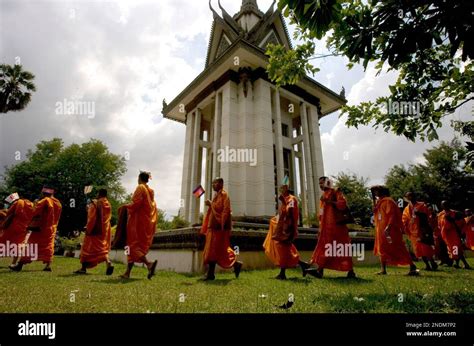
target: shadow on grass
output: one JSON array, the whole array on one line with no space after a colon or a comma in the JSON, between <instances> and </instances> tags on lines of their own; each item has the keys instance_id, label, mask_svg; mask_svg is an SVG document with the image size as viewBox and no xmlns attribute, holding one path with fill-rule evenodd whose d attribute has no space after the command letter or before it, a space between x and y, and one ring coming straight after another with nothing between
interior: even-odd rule
<instances>
[{"instance_id":1,"label":"shadow on grass","mask_svg":"<svg viewBox=\"0 0 474 346\"><path fill-rule=\"evenodd\" d=\"M19 272L16 272L9 269L7 271L6 269L2 270L0 268L0 275L5 274L14 274L19 275L22 273L41 273L45 272L41 269L31 270L27 269L23 269ZM52 274L52 272L47 272L50 274Z\"/></svg>"},{"instance_id":2,"label":"shadow on grass","mask_svg":"<svg viewBox=\"0 0 474 346\"><path fill-rule=\"evenodd\" d=\"M69 273L70 274L65 274L57 275L57 277L68 278L76 277L78 278L83 277L87 277L93 275L89 273L85 274L81 274Z\"/></svg>"},{"instance_id":3,"label":"shadow on grass","mask_svg":"<svg viewBox=\"0 0 474 346\"><path fill-rule=\"evenodd\" d=\"M317 279L315 278L314 280L322 281L326 280L330 281L334 283L339 283L347 285L358 284L366 284L370 283L374 281L373 279L364 278L360 277L352 278L348 278L344 276L338 277L326 277L326 276L321 279Z\"/></svg>"},{"instance_id":4,"label":"shadow on grass","mask_svg":"<svg viewBox=\"0 0 474 346\"><path fill-rule=\"evenodd\" d=\"M204 279L199 279L198 278L197 283L200 283L206 285L224 286L235 280L236 279L217 279L210 281L204 281Z\"/></svg>"},{"instance_id":5,"label":"shadow on grass","mask_svg":"<svg viewBox=\"0 0 474 346\"><path fill-rule=\"evenodd\" d=\"M293 282L291 283L303 284L308 285L312 283L312 280L308 278L294 277L290 278L289 278L285 281ZM275 278L272 279L276 280Z\"/></svg>"},{"instance_id":6,"label":"shadow on grass","mask_svg":"<svg viewBox=\"0 0 474 346\"><path fill-rule=\"evenodd\" d=\"M125 279L118 277L116 278L110 278L103 280L92 280L91 282L106 284L125 284L132 283L138 281L145 281L145 279L133 278ZM146 280L149 281L151 280Z\"/></svg>"}]
</instances>

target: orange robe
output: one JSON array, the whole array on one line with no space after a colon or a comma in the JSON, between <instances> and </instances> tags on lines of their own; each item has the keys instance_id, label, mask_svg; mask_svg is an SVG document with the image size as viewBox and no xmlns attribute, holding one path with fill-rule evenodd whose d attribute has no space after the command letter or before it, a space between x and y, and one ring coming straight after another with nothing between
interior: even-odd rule
<instances>
[{"instance_id":1,"label":"orange robe","mask_svg":"<svg viewBox=\"0 0 474 346\"><path fill-rule=\"evenodd\" d=\"M300 256L295 246L292 242L283 242L272 239L277 227L278 219L282 220L287 219L287 215L291 213L291 219L289 219L293 228L293 239L295 239L298 233L298 223L299 215L298 202L295 196L290 195L285 198L285 203L280 205L278 217L273 217L270 221L269 231L263 245L267 256L273 263L281 268L289 268L296 267L300 261Z\"/></svg>"},{"instance_id":2,"label":"orange robe","mask_svg":"<svg viewBox=\"0 0 474 346\"><path fill-rule=\"evenodd\" d=\"M224 268L230 268L235 264L236 256L230 245L230 235L232 227L230 199L227 192L223 189L216 193L208 210L200 232L206 236L205 246L203 253L203 260L204 264L215 262L220 266Z\"/></svg>"},{"instance_id":3,"label":"orange robe","mask_svg":"<svg viewBox=\"0 0 474 346\"><path fill-rule=\"evenodd\" d=\"M0 209L0 224L3 223L4 219L5 220L7 213L7 209Z\"/></svg>"},{"instance_id":4,"label":"orange robe","mask_svg":"<svg viewBox=\"0 0 474 346\"><path fill-rule=\"evenodd\" d=\"M6 244L7 242L18 245L24 243L28 232L27 228L33 216L34 208L33 203L28 200L24 199L19 199L12 204L8 210L6 214L5 218L13 216L12 221L8 227L4 229L0 229L0 243Z\"/></svg>"},{"instance_id":5,"label":"orange robe","mask_svg":"<svg viewBox=\"0 0 474 346\"><path fill-rule=\"evenodd\" d=\"M87 268L93 268L98 265L98 264L107 260L110 249L111 241L111 227L110 223L111 217L111 206L107 198L104 197L92 202L88 209L88 216L86 228L86 234L81 248L80 263L87 263Z\"/></svg>"},{"instance_id":6,"label":"orange robe","mask_svg":"<svg viewBox=\"0 0 474 346\"><path fill-rule=\"evenodd\" d=\"M351 242L347 226L344 224L336 224L336 213L335 208L342 211L347 207L347 203L341 191L330 188L323 191L323 198L328 199L335 199L336 206L326 202L320 201L319 231L317 244L312 256L311 263L317 264L319 268L326 269L331 269L341 271L349 271L353 269L352 257L348 256L326 256L326 246L342 246L346 247L346 244L350 244Z\"/></svg>"},{"instance_id":7,"label":"orange robe","mask_svg":"<svg viewBox=\"0 0 474 346\"><path fill-rule=\"evenodd\" d=\"M128 263L141 262L143 257L148 253L149 249L152 244L154 235L156 231L157 215L157 211L156 204L154 200L154 191L145 184L140 184L136 189L132 197L132 203L127 206L129 214L127 222L127 237Z\"/></svg>"},{"instance_id":8,"label":"orange robe","mask_svg":"<svg viewBox=\"0 0 474 346\"><path fill-rule=\"evenodd\" d=\"M378 200L374 210L374 219L376 231L375 235L374 254L380 257L381 262L390 265L411 265L412 261L403 239L403 231L402 216L397 204L391 197L385 197ZM390 223L390 227L388 232L392 242L390 244L384 231Z\"/></svg>"},{"instance_id":9,"label":"orange robe","mask_svg":"<svg viewBox=\"0 0 474 346\"><path fill-rule=\"evenodd\" d=\"M470 250L474 251L474 216L470 216L465 218L465 225L463 230L465 235L465 244L467 249Z\"/></svg>"},{"instance_id":10,"label":"orange robe","mask_svg":"<svg viewBox=\"0 0 474 346\"><path fill-rule=\"evenodd\" d=\"M438 224L441 231L441 235L443 239L447 246L448 250L449 257L454 260L459 259L459 256L463 254L463 247L460 235L458 229L462 230L464 226L465 221L462 219L454 221L450 221L445 217L448 216L453 219L457 216L455 211L451 210L447 212L443 210L443 211L438 214Z\"/></svg>"},{"instance_id":11,"label":"orange robe","mask_svg":"<svg viewBox=\"0 0 474 346\"><path fill-rule=\"evenodd\" d=\"M419 258L424 257L432 258L435 253L434 245L432 246L425 244L420 241L422 231L420 225L420 218L414 212L420 212L425 214L428 222L430 218L431 212L426 204L422 202L416 202L414 206L412 204L408 204L404 209L402 218L404 227L407 234L410 240L415 256Z\"/></svg>"},{"instance_id":12,"label":"orange robe","mask_svg":"<svg viewBox=\"0 0 474 346\"><path fill-rule=\"evenodd\" d=\"M62 206L58 199L54 197L45 197L36 204L33 216L33 222L36 222L39 226L39 232L31 232L31 233L28 239L28 243L34 246L38 245L37 261L41 261L45 263L49 263L52 261L54 254L54 247L57 227L61 213ZM33 260L29 257L22 257L20 261L22 263L29 263Z\"/></svg>"}]
</instances>

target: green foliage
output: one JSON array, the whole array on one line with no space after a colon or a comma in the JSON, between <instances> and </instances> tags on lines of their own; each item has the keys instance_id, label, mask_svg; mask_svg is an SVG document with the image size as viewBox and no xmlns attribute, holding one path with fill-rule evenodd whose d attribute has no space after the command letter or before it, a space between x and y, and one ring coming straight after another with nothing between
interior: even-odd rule
<instances>
[{"instance_id":1,"label":"green foliage","mask_svg":"<svg viewBox=\"0 0 474 346\"><path fill-rule=\"evenodd\" d=\"M407 167L401 165L397 165L391 168L385 178L385 184L389 187L392 197L396 199L401 199L407 191L411 191L416 193L419 197L419 199L440 206L440 202L444 199L449 200L455 208L462 209L467 207L474 202L472 194L467 187L474 187L474 176L465 172L465 165L466 149L463 148L459 141L454 140L450 143L443 142L439 145L429 150L423 155L425 163L412 164Z\"/></svg>"},{"instance_id":2,"label":"green foliage","mask_svg":"<svg viewBox=\"0 0 474 346\"><path fill-rule=\"evenodd\" d=\"M307 217L304 217L303 222L304 225L312 227L319 227L319 218L317 213L309 213Z\"/></svg>"},{"instance_id":3,"label":"green foliage","mask_svg":"<svg viewBox=\"0 0 474 346\"><path fill-rule=\"evenodd\" d=\"M171 229L176 229L189 227L190 225L184 218L179 215L175 215L171 221Z\"/></svg>"},{"instance_id":4,"label":"green foliage","mask_svg":"<svg viewBox=\"0 0 474 346\"><path fill-rule=\"evenodd\" d=\"M335 186L340 189L346 198L348 206L357 224L366 227L371 227L370 219L372 214L372 202L367 185L367 179L356 175L356 174L340 172L335 178Z\"/></svg>"},{"instance_id":5,"label":"green foliage","mask_svg":"<svg viewBox=\"0 0 474 346\"><path fill-rule=\"evenodd\" d=\"M37 144L35 151L29 150L24 161L7 168L4 177L4 191L16 191L23 197L33 200L40 198L40 193L43 186L48 185L56 189L55 196L61 201L63 208L59 226L60 234L67 234L72 231L82 229L86 221L86 206L87 198L84 194L84 186L93 185L94 189L89 196L94 198L99 188L108 188L108 198L113 207L113 218L111 222L115 223L117 206L122 203L125 196L125 191L121 184L120 179L126 170L125 160L121 156L110 153L105 145L100 141L94 139L80 145L73 144L65 148L61 139L57 138L48 141L43 141Z\"/></svg>"},{"instance_id":6,"label":"green foliage","mask_svg":"<svg viewBox=\"0 0 474 346\"><path fill-rule=\"evenodd\" d=\"M158 216L157 229L160 230L170 230L182 228L189 227L189 224L185 219L178 215L174 216L170 221L166 219L166 213L164 210L158 209Z\"/></svg>"},{"instance_id":7,"label":"green foliage","mask_svg":"<svg viewBox=\"0 0 474 346\"><path fill-rule=\"evenodd\" d=\"M344 106L341 114L348 113L347 126L371 125L401 135L413 141L417 138L432 140L438 139L437 130L441 125L441 119L474 98L474 41L468 38L474 36L472 21L474 3L470 1L451 2L439 0L417 0L402 2L394 0L384 1L311 0L307 1L279 0L278 6L291 21L299 26L298 37L303 40L304 53L285 60L281 58L282 50L274 46L268 53L272 55L267 69L271 79L277 83L296 83L301 75L301 66L306 66L311 58L308 42L328 34L328 49L336 55L343 55L349 59L348 68L359 62L366 68L369 62L375 62L379 74L386 66L400 73L396 83L390 87L390 95L372 102L364 102L359 105ZM392 112L386 108L388 100L392 103L407 102L419 110L415 113L405 112ZM284 68L279 73L278 66L284 60Z\"/></svg>"},{"instance_id":8,"label":"green foliage","mask_svg":"<svg viewBox=\"0 0 474 346\"><path fill-rule=\"evenodd\" d=\"M271 44L268 45L266 54L270 55L269 64L267 70L268 74L272 80L276 83L277 87L288 84L295 84L309 73L313 74L320 71L308 62L308 58L314 53L314 43L308 40L308 42L295 48L294 50L286 50L284 46Z\"/></svg>"},{"instance_id":9,"label":"green foliage","mask_svg":"<svg viewBox=\"0 0 474 346\"><path fill-rule=\"evenodd\" d=\"M83 239L83 237L79 238L60 237L59 239L60 239L61 248L67 251L74 251L80 249L81 243L81 242Z\"/></svg>"},{"instance_id":10,"label":"green foliage","mask_svg":"<svg viewBox=\"0 0 474 346\"><path fill-rule=\"evenodd\" d=\"M6 113L10 111L19 111L25 108L31 100L32 92L36 91L36 88L33 82L35 76L30 72L23 70L21 65L16 64L12 66L5 64L0 64L0 113Z\"/></svg>"},{"instance_id":11,"label":"green foliage","mask_svg":"<svg viewBox=\"0 0 474 346\"><path fill-rule=\"evenodd\" d=\"M463 136L469 137L470 141L466 141L465 147L467 151L466 156L466 165L465 170L473 174L474 170L474 121L453 121L452 124L455 130L459 132Z\"/></svg>"}]
</instances>

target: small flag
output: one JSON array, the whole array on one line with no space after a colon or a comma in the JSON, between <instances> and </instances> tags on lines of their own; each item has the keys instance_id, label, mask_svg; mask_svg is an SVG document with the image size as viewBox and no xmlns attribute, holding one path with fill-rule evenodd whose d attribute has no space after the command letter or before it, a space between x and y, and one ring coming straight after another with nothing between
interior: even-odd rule
<instances>
[{"instance_id":1,"label":"small flag","mask_svg":"<svg viewBox=\"0 0 474 346\"><path fill-rule=\"evenodd\" d=\"M8 196L5 200L6 202L11 204L12 203L19 199L19 197L18 193L15 192Z\"/></svg>"},{"instance_id":2,"label":"small flag","mask_svg":"<svg viewBox=\"0 0 474 346\"><path fill-rule=\"evenodd\" d=\"M55 190L54 192L54 189L50 188L45 186L46 187L43 187L42 191L43 193L54 194Z\"/></svg>"},{"instance_id":3,"label":"small flag","mask_svg":"<svg viewBox=\"0 0 474 346\"><path fill-rule=\"evenodd\" d=\"M194 189L193 192L193 193L196 198L200 198L205 192L204 188L200 185Z\"/></svg>"},{"instance_id":4,"label":"small flag","mask_svg":"<svg viewBox=\"0 0 474 346\"><path fill-rule=\"evenodd\" d=\"M92 192L93 186L85 186L84 189L84 194L86 195Z\"/></svg>"},{"instance_id":5,"label":"small flag","mask_svg":"<svg viewBox=\"0 0 474 346\"><path fill-rule=\"evenodd\" d=\"M289 179L288 175L285 175L285 176L282 182L282 185L289 185Z\"/></svg>"}]
</instances>

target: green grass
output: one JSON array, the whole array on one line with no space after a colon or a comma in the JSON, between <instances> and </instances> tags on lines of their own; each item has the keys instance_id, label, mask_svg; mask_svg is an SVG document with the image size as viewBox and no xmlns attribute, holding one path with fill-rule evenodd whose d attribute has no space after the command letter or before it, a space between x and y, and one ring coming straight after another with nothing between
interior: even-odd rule
<instances>
[{"instance_id":1,"label":"green grass","mask_svg":"<svg viewBox=\"0 0 474 346\"><path fill-rule=\"evenodd\" d=\"M125 269L124 264L115 264L115 274L106 278L104 263L83 277L71 273L80 266L77 259L55 257L52 273L41 272L42 264L37 262L27 266L19 273L10 272L7 268L9 259L0 259L0 312L15 313L33 312L42 313L100 313L104 312L161 313L302 313L327 312L412 313L434 312L438 313L474 313L474 271L442 267L438 272L422 272L421 277L406 277L407 268L389 268L389 275L382 277L373 274L379 269L375 266L360 266L355 268L360 279L350 280L343 278L343 273L326 270L324 279L302 278L298 270L287 271L288 280L283 282L274 279L278 270L243 271L239 279L235 279L232 272L217 274L216 282L200 282L200 277L159 271L152 280L146 280L146 269L136 266L129 281L117 278ZM276 307L286 302L290 294L294 295L294 306L287 311ZM180 294L185 294L185 302L179 302ZM75 293L75 302L70 301L71 293ZM399 294L403 294L403 302L399 302ZM474 266L474 261L470 258L470 264Z\"/></svg>"}]
</instances>

